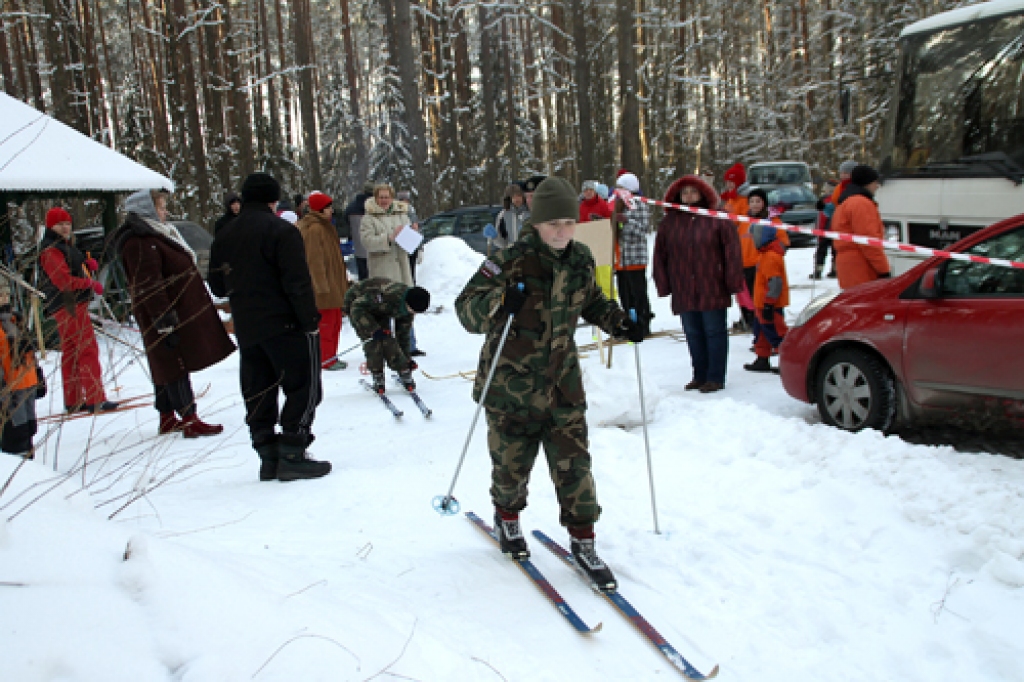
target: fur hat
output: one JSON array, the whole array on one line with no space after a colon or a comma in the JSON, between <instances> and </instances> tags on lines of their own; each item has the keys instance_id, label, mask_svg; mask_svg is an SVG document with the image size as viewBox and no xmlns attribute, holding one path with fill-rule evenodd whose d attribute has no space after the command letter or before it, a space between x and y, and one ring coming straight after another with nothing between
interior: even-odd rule
<instances>
[{"instance_id":1,"label":"fur hat","mask_svg":"<svg viewBox=\"0 0 1024 682\"><path fill-rule=\"evenodd\" d=\"M421 287L415 286L409 288L406 293L405 298L406 303L410 310L420 313L424 312L430 306L430 295L428 291Z\"/></svg>"},{"instance_id":2,"label":"fur hat","mask_svg":"<svg viewBox=\"0 0 1024 682\"><path fill-rule=\"evenodd\" d=\"M579 219L579 208L576 191L566 179L556 176L552 176L539 183L533 197L531 215L531 221L534 225L554 220L565 219Z\"/></svg>"},{"instance_id":3,"label":"fur hat","mask_svg":"<svg viewBox=\"0 0 1024 682\"><path fill-rule=\"evenodd\" d=\"M317 212L321 212L329 206L333 205L333 201L330 196L318 191L313 191L307 199L310 209Z\"/></svg>"},{"instance_id":4,"label":"fur hat","mask_svg":"<svg viewBox=\"0 0 1024 682\"><path fill-rule=\"evenodd\" d=\"M848 160L841 163L839 167L839 174L851 174L858 165L856 161Z\"/></svg>"},{"instance_id":5,"label":"fur hat","mask_svg":"<svg viewBox=\"0 0 1024 682\"><path fill-rule=\"evenodd\" d=\"M733 182L737 187L743 184L746 180L746 173L742 163L736 163L725 172L723 176L723 180Z\"/></svg>"},{"instance_id":6,"label":"fur hat","mask_svg":"<svg viewBox=\"0 0 1024 682\"><path fill-rule=\"evenodd\" d=\"M851 170L851 183L864 187L880 179L879 173L872 167L865 165L859 165Z\"/></svg>"},{"instance_id":7,"label":"fur hat","mask_svg":"<svg viewBox=\"0 0 1024 682\"><path fill-rule=\"evenodd\" d=\"M281 187L275 178L268 173L260 172L250 174L245 180L241 190L242 197L245 202L267 203L267 204L279 201L281 196Z\"/></svg>"},{"instance_id":8,"label":"fur hat","mask_svg":"<svg viewBox=\"0 0 1024 682\"><path fill-rule=\"evenodd\" d=\"M52 207L47 213L45 219L45 224L48 229L52 229L57 224L64 222L72 222L72 219L69 213L62 207Z\"/></svg>"},{"instance_id":9,"label":"fur hat","mask_svg":"<svg viewBox=\"0 0 1024 682\"><path fill-rule=\"evenodd\" d=\"M634 194L640 194L640 187L638 178L633 173L626 172L619 175L616 182L616 186L625 189Z\"/></svg>"},{"instance_id":10,"label":"fur hat","mask_svg":"<svg viewBox=\"0 0 1024 682\"><path fill-rule=\"evenodd\" d=\"M664 201L668 203L682 203L680 195L683 187L688 186L692 186L698 189L702 196L703 202L709 210L717 210L720 203L720 199L717 193L703 178L695 175L687 175L678 179L671 184L664 197Z\"/></svg>"}]
</instances>

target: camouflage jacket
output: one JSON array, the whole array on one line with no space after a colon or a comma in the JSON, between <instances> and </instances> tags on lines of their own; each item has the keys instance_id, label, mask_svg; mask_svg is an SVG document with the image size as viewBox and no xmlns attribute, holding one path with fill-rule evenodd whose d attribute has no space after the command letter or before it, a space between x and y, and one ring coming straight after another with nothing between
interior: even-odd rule
<instances>
[{"instance_id":1,"label":"camouflage jacket","mask_svg":"<svg viewBox=\"0 0 1024 682\"><path fill-rule=\"evenodd\" d=\"M465 287L455 303L460 322L468 332L487 334L480 356L473 396L478 401L507 319L499 310L504 290L509 283L524 283L527 300L513 322L485 402L487 408L526 417L543 414L554 408L587 407L574 335L580 317L610 333L627 317L616 303L607 299L595 281L595 262L588 247L574 240L560 255L543 244L535 228L528 224L515 244L486 261Z\"/></svg>"},{"instance_id":2,"label":"camouflage jacket","mask_svg":"<svg viewBox=\"0 0 1024 682\"><path fill-rule=\"evenodd\" d=\"M349 288L344 299L343 312L349 319L358 336L363 340L369 339L377 329L391 330L391 318L395 320L394 334L402 349L407 353L410 347L410 336L413 320L413 314L406 305L405 298L409 286L383 278L376 277L360 281Z\"/></svg>"}]
</instances>

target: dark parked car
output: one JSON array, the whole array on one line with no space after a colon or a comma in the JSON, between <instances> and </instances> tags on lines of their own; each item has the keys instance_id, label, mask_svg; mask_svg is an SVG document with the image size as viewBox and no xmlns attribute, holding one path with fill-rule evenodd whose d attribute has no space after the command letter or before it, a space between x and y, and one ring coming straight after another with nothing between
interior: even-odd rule
<instances>
[{"instance_id":1,"label":"dark parked car","mask_svg":"<svg viewBox=\"0 0 1024 682\"><path fill-rule=\"evenodd\" d=\"M897 278L878 280L816 298L801 313L780 347L780 371L784 389L794 398L817 405L823 422L852 431L870 428L886 431L895 424L903 426L939 423L987 433L1024 434L1024 269L932 257ZM1024 263L1024 213L986 228L956 243L950 251Z\"/></svg>"},{"instance_id":2,"label":"dark parked car","mask_svg":"<svg viewBox=\"0 0 1024 682\"><path fill-rule=\"evenodd\" d=\"M802 184L777 186L760 186L767 193L769 206L784 204L789 208L779 217L784 223L797 226L815 228L818 217L816 206L817 198L809 188ZM812 247L817 244L817 238L812 235L796 232L789 232L790 246L794 248Z\"/></svg>"},{"instance_id":3,"label":"dark parked car","mask_svg":"<svg viewBox=\"0 0 1024 682\"><path fill-rule=\"evenodd\" d=\"M463 207L431 216L421 224L421 229L425 242L439 236L454 236L460 238L476 251L486 255L488 251L488 241L483 231L486 225L495 225L497 216L502 210L501 206L473 206Z\"/></svg>"}]
</instances>

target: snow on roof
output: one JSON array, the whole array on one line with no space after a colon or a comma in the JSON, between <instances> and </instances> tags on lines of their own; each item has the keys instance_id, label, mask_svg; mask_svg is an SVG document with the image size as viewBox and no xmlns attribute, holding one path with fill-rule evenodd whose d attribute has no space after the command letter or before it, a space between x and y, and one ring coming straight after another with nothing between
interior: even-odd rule
<instances>
[{"instance_id":1,"label":"snow on roof","mask_svg":"<svg viewBox=\"0 0 1024 682\"><path fill-rule=\"evenodd\" d=\"M48 115L4 93L0 93L0 191L111 191L126 192L144 189L174 189L173 182L164 176L95 141Z\"/></svg>"},{"instance_id":2,"label":"snow on roof","mask_svg":"<svg viewBox=\"0 0 1024 682\"><path fill-rule=\"evenodd\" d=\"M901 37L928 32L1007 14L1024 11L1024 0L992 0L940 13L916 22L906 27L901 33Z\"/></svg>"}]
</instances>

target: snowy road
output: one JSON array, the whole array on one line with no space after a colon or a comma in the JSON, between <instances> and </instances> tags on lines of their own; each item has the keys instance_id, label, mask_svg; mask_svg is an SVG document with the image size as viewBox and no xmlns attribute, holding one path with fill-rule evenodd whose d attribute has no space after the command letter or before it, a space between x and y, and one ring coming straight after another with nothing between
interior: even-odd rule
<instances>
[{"instance_id":1,"label":"snowy road","mask_svg":"<svg viewBox=\"0 0 1024 682\"><path fill-rule=\"evenodd\" d=\"M605 626L588 639L574 633L527 580L463 519L434 514L430 498L446 491L474 409L466 379L420 380L420 391L435 415L425 421L404 395L393 396L407 415L398 423L359 385L354 369L324 374L326 397L318 413L312 455L333 461L335 472L323 480L285 484L256 482L257 460L246 442L234 358L193 378L197 389L212 384L199 413L228 426L225 436L197 441L155 436L157 416L151 409L70 423L45 443L46 460L23 467L0 499L0 517L6 520L44 489L27 487L51 476L55 453L64 472L88 449L87 493L81 471L0 529L0 680L357 680L393 678L423 680L653 680L682 679L623 620L535 541L534 560L587 622ZM584 360L594 463L603 513L597 541L631 602L700 670L720 664L722 680L1023 680L1024 676L1024 495L1024 461L913 445L872 432L853 435L820 425L814 409L786 397L776 376L745 373L750 338L732 337L727 390L700 396L682 389L690 377L686 344L668 337L641 344L661 535L653 533L632 347L617 347L611 371L600 366L596 351ZM419 277L445 309L416 321L426 372L443 377L474 369L481 339L461 332L451 302L480 259L450 238L429 244ZM465 508L489 516L489 464L480 427L455 494ZM562 540L553 490L540 463L523 523ZM193 465L107 522L146 464L152 475L177 463ZM810 249L788 255L795 313L809 297ZM119 374L124 396L148 391L143 373L135 363ZM678 329L665 300L657 300L655 328ZM0 487L17 463L0 456ZM133 475L106 478L124 463ZM340 346L355 343L347 324Z\"/></svg>"}]
</instances>

